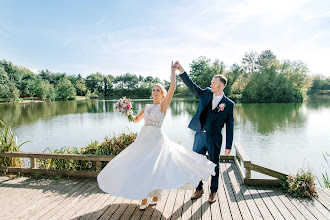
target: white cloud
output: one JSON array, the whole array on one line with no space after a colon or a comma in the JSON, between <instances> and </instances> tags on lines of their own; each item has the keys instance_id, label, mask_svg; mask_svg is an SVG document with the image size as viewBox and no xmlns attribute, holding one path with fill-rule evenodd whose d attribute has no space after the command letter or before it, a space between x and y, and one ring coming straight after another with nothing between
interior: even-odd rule
<instances>
[{"instance_id":1,"label":"white cloud","mask_svg":"<svg viewBox=\"0 0 330 220\"><path fill-rule=\"evenodd\" d=\"M104 17L100 20L97 22L96 21L96 25L98 25L104 22L108 17L109 16L106 16Z\"/></svg>"}]
</instances>

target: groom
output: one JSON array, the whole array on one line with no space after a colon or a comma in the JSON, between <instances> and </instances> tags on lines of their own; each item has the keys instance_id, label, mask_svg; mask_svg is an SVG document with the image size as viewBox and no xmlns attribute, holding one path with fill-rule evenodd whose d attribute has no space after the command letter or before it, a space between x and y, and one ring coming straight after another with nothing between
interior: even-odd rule
<instances>
[{"instance_id":1,"label":"groom","mask_svg":"<svg viewBox=\"0 0 330 220\"><path fill-rule=\"evenodd\" d=\"M195 96L199 98L199 103L198 108L188 127L195 131L196 131L193 147L193 151L204 155L208 152L210 160L218 166L215 169L216 175L212 176L210 189L209 202L212 203L216 201L216 195L218 187L219 173L219 158L222 141L222 129L226 123L226 144L225 155L230 154L233 140L234 122L233 114L234 102L226 97L223 90L227 84L227 80L225 76L221 75L215 75L211 82L210 88L203 89L194 83L177 60L174 64L180 72L179 76ZM204 193L202 180L200 182L195 192L190 199L197 199Z\"/></svg>"}]
</instances>

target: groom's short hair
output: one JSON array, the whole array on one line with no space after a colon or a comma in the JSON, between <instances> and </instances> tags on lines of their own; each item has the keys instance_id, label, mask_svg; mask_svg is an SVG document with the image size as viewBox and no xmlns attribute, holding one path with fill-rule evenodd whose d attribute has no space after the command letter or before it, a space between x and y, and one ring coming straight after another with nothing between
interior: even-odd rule
<instances>
[{"instance_id":1,"label":"groom's short hair","mask_svg":"<svg viewBox=\"0 0 330 220\"><path fill-rule=\"evenodd\" d=\"M214 75L214 77L216 77L220 79L220 83L221 81L226 87L227 83L227 78L223 75L217 74L219 75Z\"/></svg>"}]
</instances>

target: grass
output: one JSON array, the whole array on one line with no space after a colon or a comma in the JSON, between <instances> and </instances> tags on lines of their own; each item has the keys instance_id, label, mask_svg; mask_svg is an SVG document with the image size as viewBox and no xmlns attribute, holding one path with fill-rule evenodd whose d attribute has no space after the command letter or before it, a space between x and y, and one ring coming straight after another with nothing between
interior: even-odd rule
<instances>
[{"instance_id":1,"label":"grass","mask_svg":"<svg viewBox=\"0 0 330 220\"><path fill-rule=\"evenodd\" d=\"M330 180L327 172L325 170L325 173L322 173L322 178L317 178L319 183L322 188L330 188ZM323 152L323 157L326 162L326 163L329 169L330 167L329 161L330 157L330 154L326 152L324 154Z\"/></svg>"},{"instance_id":2,"label":"grass","mask_svg":"<svg viewBox=\"0 0 330 220\"><path fill-rule=\"evenodd\" d=\"M26 141L19 145L17 145L17 138L12 130L9 126L6 126L0 119L0 124L2 127L0 135L0 152L6 151L7 152L11 151L12 152L19 152L22 145L30 141ZM0 158L0 165L5 166L17 167L21 167L24 165L24 161L19 158L13 158L3 157L5 158Z\"/></svg>"}]
</instances>

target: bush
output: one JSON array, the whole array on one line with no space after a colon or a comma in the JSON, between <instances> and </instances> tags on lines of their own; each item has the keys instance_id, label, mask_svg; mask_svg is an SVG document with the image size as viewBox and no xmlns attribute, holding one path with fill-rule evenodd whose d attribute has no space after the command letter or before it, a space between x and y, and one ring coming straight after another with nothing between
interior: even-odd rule
<instances>
[{"instance_id":1,"label":"bush","mask_svg":"<svg viewBox=\"0 0 330 220\"><path fill-rule=\"evenodd\" d=\"M44 152L52 153L71 154L84 154L107 155L117 155L128 146L135 141L137 134L130 132L127 134L123 132L123 133L117 136L110 137L106 136L104 142L100 143L96 141L91 143L87 146L83 148L79 149L75 147L64 147L58 150L58 149L52 151L48 147ZM91 171L95 170L96 165L95 162L89 161L66 160L62 159L37 159L37 164L38 168L48 169L65 170L82 170ZM108 162L102 162L101 167L102 168L106 166Z\"/></svg>"},{"instance_id":2,"label":"bush","mask_svg":"<svg viewBox=\"0 0 330 220\"><path fill-rule=\"evenodd\" d=\"M0 123L2 126L4 128L0 130L0 152L6 152L10 151L15 152L19 152L22 145L28 142L28 141L25 142L18 146L17 145L17 138L14 133L9 126L6 126L0 119ZM21 167L25 164L24 163L20 158L13 158L3 157L5 158L0 158L0 165L2 166Z\"/></svg>"},{"instance_id":3,"label":"bush","mask_svg":"<svg viewBox=\"0 0 330 220\"><path fill-rule=\"evenodd\" d=\"M295 176L289 175L281 180L281 185L283 190L289 195L293 197L306 197L310 199L314 197L318 197L318 195L316 191L315 178L311 171L306 171L302 169L300 169Z\"/></svg>"},{"instance_id":4,"label":"bush","mask_svg":"<svg viewBox=\"0 0 330 220\"><path fill-rule=\"evenodd\" d=\"M36 91L36 95L42 100L55 100L56 96L55 90L53 85L45 81L41 81L38 85Z\"/></svg>"},{"instance_id":5,"label":"bush","mask_svg":"<svg viewBox=\"0 0 330 220\"><path fill-rule=\"evenodd\" d=\"M76 95L76 90L74 86L72 84L70 80L65 79L65 80L60 81L56 87L57 98L58 97L60 99L67 100L71 100L75 99Z\"/></svg>"}]
</instances>

